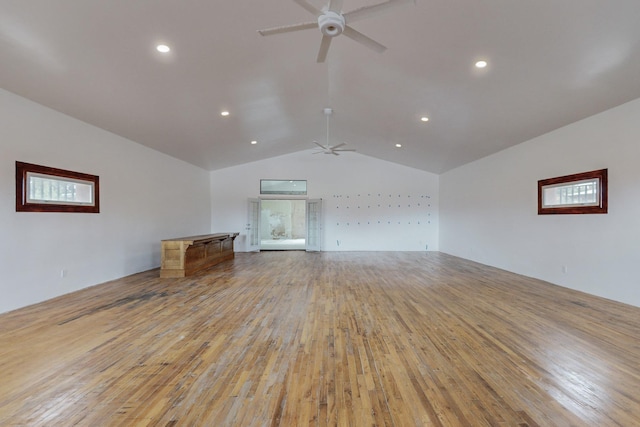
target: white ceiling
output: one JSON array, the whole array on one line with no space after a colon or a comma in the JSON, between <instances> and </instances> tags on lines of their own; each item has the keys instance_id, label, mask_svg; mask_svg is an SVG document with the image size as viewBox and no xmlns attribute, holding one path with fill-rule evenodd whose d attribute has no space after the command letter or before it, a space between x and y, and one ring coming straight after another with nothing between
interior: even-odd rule
<instances>
[{"instance_id":1,"label":"white ceiling","mask_svg":"<svg viewBox=\"0 0 640 427\"><path fill-rule=\"evenodd\" d=\"M255 30L313 20L312 14L291 0L4 0L0 2L0 87L97 126L206 169L212 170L302 150L314 151L313 140L326 142L325 106L335 109L330 124L330 144L345 142L359 153L436 173L440 173L625 102L640 97L640 0L422 0L389 9L382 15L353 23L353 27L389 48L380 55L341 35L333 41L325 64L315 63L321 37L317 29L263 37ZM344 0L344 12L383 0ZM163 56L154 47L162 41L173 49ZM479 59L486 59L490 65L482 71L472 66ZM320 9L327 1L308 0ZM228 118L219 116L223 108L232 112ZM431 119L425 124L418 119L425 114Z\"/></svg>"}]
</instances>

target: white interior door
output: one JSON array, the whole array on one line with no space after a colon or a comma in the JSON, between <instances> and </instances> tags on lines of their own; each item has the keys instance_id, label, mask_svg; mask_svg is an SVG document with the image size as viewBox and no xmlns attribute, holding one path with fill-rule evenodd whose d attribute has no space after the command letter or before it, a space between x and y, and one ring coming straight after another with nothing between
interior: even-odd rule
<instances>
[{"instance_id":1,"label":"white interior door","mask_svg":"<svg viewBox=\"0 0 640 427\"><path fill-rule=\"evenodd\" d=\"M248 201L248 217L246 230L247 232L247 251L251 252L260 251L261 236L260 232L261 212L260 199L255 198L250 198Z\"/></svg>"},{"instance_id":2,"label":"white interior door","mask_svg":"<svg viewBox=\"0 0 640 427\"><path fill-rule=\"evenodd\" d=\"M321 251L322 231L322 199L311 199L307 201L306 213L307 217L307 225L306 248L307 251Z\"/></svg>"}]
</instances>

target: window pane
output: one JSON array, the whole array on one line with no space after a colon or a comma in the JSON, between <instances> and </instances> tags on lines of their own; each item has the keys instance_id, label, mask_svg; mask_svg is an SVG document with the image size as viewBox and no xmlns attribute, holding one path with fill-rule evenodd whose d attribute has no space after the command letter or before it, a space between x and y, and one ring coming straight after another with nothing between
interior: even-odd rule
<instances>
[{"instance_id":1,"label":"window pane","mask_svg":"<svg viewBox=\"0 0 640 427\"><path fill-rule=\"evenodd\" d=\"M595 179L576 182L568 184L562 184L543 186L543 207L572 206L593 206L599 204L599 198L598 194L599 180Z\"/></svg>"},{"instance_id":2,"label":"window pane","mask_svg":"<svg viewBox=\"0 0 640 427\"><path fill-rule=\"evenodd\" d=\"M39 203L54 202L57 204L72 204L93 205L93 183L74 179L43 175L41 174L27 173L29 190L27 200L30 203Z\"/></svg>"}]
</instances>

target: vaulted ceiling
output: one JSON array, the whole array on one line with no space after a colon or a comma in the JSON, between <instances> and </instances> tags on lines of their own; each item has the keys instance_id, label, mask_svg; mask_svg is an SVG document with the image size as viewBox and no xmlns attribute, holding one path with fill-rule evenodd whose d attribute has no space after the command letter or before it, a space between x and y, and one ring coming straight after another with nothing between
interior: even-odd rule
<instances>
[{"instance_id":1,"label":"vaulted ceiling","mask_svg":"<svg viewBox=\"0 0 640 427\"><path fill-rule=\"evenodd\" d=\"M213 170L302 150L314 151L313 140L334 145L345 142L360 153L438 174L628 101L640 97L640 0L418 0L393 6L382 13L352 23L353 28L387 47L386 52L378 53L341 34L332 41L325 63L315 62L322 36L318 28L263 37L256 30L316 20L312 14L294 0L27 0L1 0L0 5L0 87L74 117L203 168ZM378 0L343 0L341 9L345 12L382 2ZM315 9L322 9L329 0L307 0ZM167 44L172 50L164 55L156 50L158 44ZM327 138L326 106L333 108ZM473 65L481 58L489 64L481 70Z\"/></svg>"}]
</instances>

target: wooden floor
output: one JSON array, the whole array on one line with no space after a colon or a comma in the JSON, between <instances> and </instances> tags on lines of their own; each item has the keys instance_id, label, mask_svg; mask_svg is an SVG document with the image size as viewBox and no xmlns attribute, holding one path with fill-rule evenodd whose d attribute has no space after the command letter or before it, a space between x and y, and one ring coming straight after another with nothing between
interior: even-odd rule
<instances>
[{"instance_id":1,"label":"wooden floor","mask_svg":"<svg viewBox=\"0 0 640 427\"><path fill-rule=\"evenodd\" d=\"M171 426L636 426L640 425L640 309L578 293L439 253L343 253L265 252L253 254L242 253L202 275L181 279L159 279L157 270L135 275L0 316L0 426L117 426L140 425Z\"/></svg>"}]
</instances>

